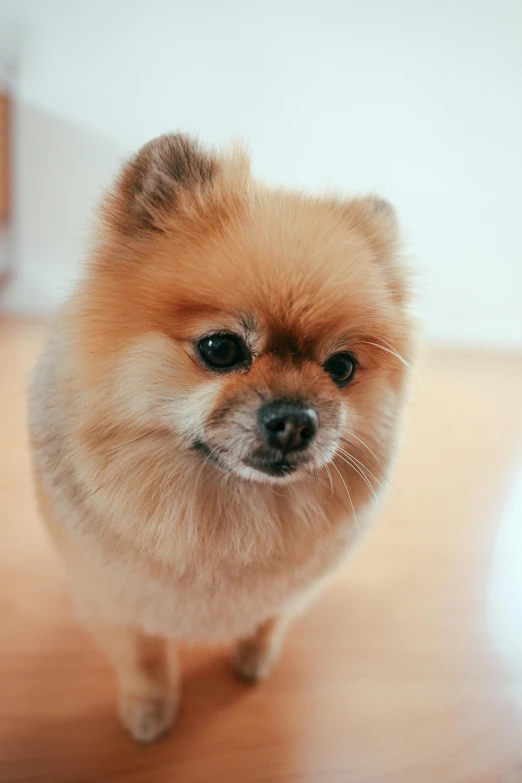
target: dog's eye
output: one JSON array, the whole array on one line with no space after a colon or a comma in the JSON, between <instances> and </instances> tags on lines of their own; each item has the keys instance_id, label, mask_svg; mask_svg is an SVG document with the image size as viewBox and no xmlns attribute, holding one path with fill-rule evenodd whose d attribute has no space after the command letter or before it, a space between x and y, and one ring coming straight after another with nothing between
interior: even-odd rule
<instances>
[{"instance_id":1,"label":"dog's eye","mask_svg":"<svg viewBox=\"0 0 522 783\"><path fill-rule=\"evenodd\" d=\"M248 350L240 337L230 334L218 334L220 333L203 338L198 344L198 351L204 363L213 369L221 371L226 371L249 363L250 357Z\"/></svg>"},{"instance_id":2,"label":"dog's eye","mask_svg":"<svg viewBox=\"0 0 522 783\"><path fill-rule=\"evenodd\" d=\"M356 372L357 362L354 356L347 352L336 354L330 357L323 366L325 370L336 384L341 388L349 384L352 380Z\"/></svg>"}]
</instances>

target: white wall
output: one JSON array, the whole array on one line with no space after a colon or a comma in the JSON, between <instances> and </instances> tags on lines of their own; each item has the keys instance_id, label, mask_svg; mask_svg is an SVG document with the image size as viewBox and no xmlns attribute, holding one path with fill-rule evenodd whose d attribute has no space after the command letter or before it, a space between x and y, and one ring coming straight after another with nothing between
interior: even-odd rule
<instances>
[{"instance_id":1,"label":"white wall","mask_svg":"<svg viewBox=\"0 0 522 783\"><path fill-rule=\"evenodd\" d=\"M233 134L249 139L256 172L271 181L320 190L331 187L348 192L376 190L394 201L402 218L409 251L419 268L427 335L436 341L522 347L522 245L520 184L522 180L522 4L519 0L321 0L266 0L262 3L228 0L65 0L19 0L3 4L4 30L15 30L18 44L19 90L16 198L19 276L8 296L8 307L47 309L67 287L85 250L84 236L90 210L121 156L151 137L172 128L194 131L210 142L224 142Z\"/></svg>"}]
</instances>

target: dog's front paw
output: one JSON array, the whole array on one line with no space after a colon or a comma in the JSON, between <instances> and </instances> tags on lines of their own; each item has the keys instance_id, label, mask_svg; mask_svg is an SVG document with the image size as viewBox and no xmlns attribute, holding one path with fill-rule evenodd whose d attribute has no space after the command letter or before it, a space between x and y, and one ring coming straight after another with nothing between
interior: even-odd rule
<instances>
[{"instance_id":1,"label":"dog's front paw","mask_svg":"<svg viewBox=\"0 0 522 783\"><path fill-rule=\"evenodd\" d=\"M119 713L123 724L134 740L140 743L151 743L163 737L173 725L176 711L176 706L173 700L168 697L150 699L140 698L134 695L122 694L120 698Z\"/></svg>"},{"instance_id":2,"label":"dog's front paw","mask_svg":"<svg viewBox=\"0 0 522 783\"><path fill-rule=\"evenodd\" d=\"M234 671L242 680L250 682L256 682L262 680L267 677L271 670L275 661L276 656L274 650L267 646L258 644L257 641L249 640L238 642L232 660L232 666Z\"/></svg>"}]
</instances>

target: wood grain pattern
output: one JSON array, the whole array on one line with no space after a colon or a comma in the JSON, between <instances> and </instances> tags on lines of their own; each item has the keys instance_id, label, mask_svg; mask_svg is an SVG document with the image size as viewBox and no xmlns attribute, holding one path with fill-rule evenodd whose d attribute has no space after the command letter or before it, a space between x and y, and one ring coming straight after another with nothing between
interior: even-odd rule
<instances>
[{"instance_id":1,"label":"wood grain pattern","mask_svg":"<svg viewBox=\"0 0 522 783\"><path fill-rule=\"evenodd\" d=\"M238 683L229 671L228 649L187 650L182 654L184 700L176 728L166 740L152 747L134 747L115 718L113 674L103 657L74 621L61 568L39 523L30 486L24 398L26 375L42 339L41 326L0 322L0 602L0 783L170 783L214 781L225 783L516 783L522 782L522 590L520 584L522 492L522 359L434 353L421 373L404 451L392 491L379 521L330 590L290 634L279 666L266 682L254 687Z\"/></svg>"}]
</instances>

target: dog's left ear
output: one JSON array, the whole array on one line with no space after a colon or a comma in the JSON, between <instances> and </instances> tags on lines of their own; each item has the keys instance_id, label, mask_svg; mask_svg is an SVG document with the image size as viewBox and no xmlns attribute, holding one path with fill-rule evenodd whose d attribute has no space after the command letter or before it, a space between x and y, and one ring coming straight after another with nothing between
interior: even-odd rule
<instances>
[{"instance_id":1,"label":"dog's left ear","mask_svg":"<svg viewBox=\"0 0 522 783\"><path fill-rule=\"evenodd\" d=\"M345 204L343 211L350 224L367 238L376 256L376 260L383 261L393 257L400 245L400 235L396 212L392 205L386 200L376 196L368 196L354 199Z\"/></svg>"},{"instance_id":2,"label":"dog's left ear","mask_svg":"<svg viewBox=\"0 0 522 783\"><path fill-rule=\"evenodd\" d=\"M380 267L387 281L389 290L393 298L402 304L409 298L409 291L403 269L404 262L401 256L401 238L396 214L394 208L388 201L376 196L368 196L354 199L342 205L343 219L353 231L365 238L368 244L370 252L376 262Z\"/></svg>"}]
</instances>

